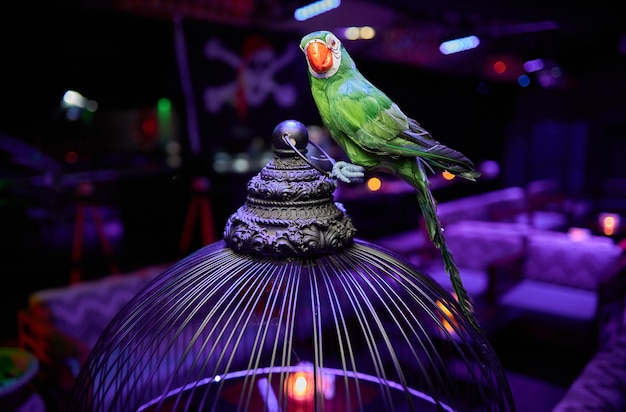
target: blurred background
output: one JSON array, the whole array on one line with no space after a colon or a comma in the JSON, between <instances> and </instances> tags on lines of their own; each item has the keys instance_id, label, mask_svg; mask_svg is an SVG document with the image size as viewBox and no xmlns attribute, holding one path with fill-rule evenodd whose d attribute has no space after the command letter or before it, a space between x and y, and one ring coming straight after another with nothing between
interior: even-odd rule
<instances>
[{"instance_id":1,"label":"blurred background","mask_svg":"<svg viewBox=\"0 0 626 412\"><path fill-rule=\"evenodd\" d=\"M362 0L324 1L309 10L305 1L237 0L228 2L185 0L59 0L44 2L4 2L0 16L0 254L0 268L5 284L0 298L4 339L15 335L15 309L24 306L30 292L176 259L221 236L226 219L245 201L245 183L271 159L271 131L281 121L295 118L308 126L312 138L338 158L342 156L323 129L310 94L304 57L298 48L300 37L313 30L328 29L338 34L364 74L444 144L465 153L484 173L477 183L450 182L433 175L434 195L440 202L542 179L554 180L568 197L589 199L599 212L610 201L612 213L626 210L618 179L626 179L626 31L624 13L613 4L526 1L469 3L464 1ZM340 195L362 238L375 239L418 225L418 211L412 191L382 176L383 188L375 194L363 184L340 188Z\"/></svg>"}]
</instances>

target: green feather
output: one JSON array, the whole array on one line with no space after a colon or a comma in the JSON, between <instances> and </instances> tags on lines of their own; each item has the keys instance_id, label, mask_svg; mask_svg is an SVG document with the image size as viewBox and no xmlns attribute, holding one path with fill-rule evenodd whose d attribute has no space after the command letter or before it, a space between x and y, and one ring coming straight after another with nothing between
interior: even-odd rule
<instances>
[{"instance_id":1,"label":"green feather","mask_svg":"<svg viewBox=\"0 0 626 412\"><path fill-rule=\"evenodd\" d=\"M316 71L309 61L309 77L312 95L324 124L331 136L342 148L352 163L371 169L384 169L394 174L415 188L419 206L423 215L430 239L441 252L446 270L451 279L454 291L464 313L473 326L479 329L469 297L462 283L460 273L447 246L436 210L436 205L425 170L445 170L457 176L473 181L480 176L472 162L461 153L438 142L415 120L406 116L400 108L384 93L365 78L358 70L354 62L338 39L328 31L312 32L303 37L300 46L308 57L306 47L311 42L324 43L331 51L332 57L335 63L340 59L339 65Z\"/></svg>"},{"instance_id":2,"label":"green feather","mask_svg":"<svg viewBox=\"0 0 626 412\"><path fill-rule=\"evenodd\" d=\"M450 278L453 289L464 313L472 325L478 329L480 329L473 312L473 306L470 298L464 287L459 270L455 263L452 255L447 246L439 218L436 212L436 203L429 188L430 184L425 175L424 169L419 161L404 160L398 163L398 168L396 172L398 176L409 183L416 189L417 199L425 221L430 240L441 252L445 268Z\"/></svg>"}]
</instances>

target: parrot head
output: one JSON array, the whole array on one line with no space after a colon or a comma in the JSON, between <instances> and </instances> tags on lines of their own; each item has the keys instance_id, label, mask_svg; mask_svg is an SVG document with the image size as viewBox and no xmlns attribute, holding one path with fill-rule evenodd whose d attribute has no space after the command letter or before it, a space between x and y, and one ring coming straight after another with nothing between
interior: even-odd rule
<instances>
[{"instance_id":1,"label":"parrot head","mask_svg":"<svg viewBox=\"0 0 626 412\"><path fill-rule=\"evenodd\" d=\"M310 74L316 78L325 79L334 75L342 66L346 66L351 69L354 68L354 63L344 48L340 40L332 33L328 31L315 31L303 37L300 43L300 48L305 54Z\"/></svg>"}]
</instances>

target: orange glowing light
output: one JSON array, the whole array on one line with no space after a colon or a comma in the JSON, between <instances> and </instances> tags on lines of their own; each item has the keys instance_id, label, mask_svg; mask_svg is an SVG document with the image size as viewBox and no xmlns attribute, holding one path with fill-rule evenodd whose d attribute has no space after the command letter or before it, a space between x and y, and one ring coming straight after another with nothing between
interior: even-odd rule
<instances>
[{"instance_id":1,"label":"orange glowing light","mask_svg":"<svg viewBox=\"0 0 626 412\"><path fill-rule=\"evenodd\" d=\"M599 217L599 225L604 235L608 236L612 236L616 233L618 229L620 224L620 220L619 215L611 213L601 213Z\"/></svg>"},{"instance_id":2,"label":"orange glowing light","mask_svg":"<svg viewBox=\"0 0 626 412\"><path fill-rule=\"evenodd\" d=\"M367 188L371 191L376 191L380 190L382 186L382 182L379 178L375 177L373 177L367 180Z\"/></svg>"},{"instance_id":3,"label":"orange glowing light","mask_svg":"<svg viewBox=\"0 0 626 412\"><path fill-rule=\"evenodd\" d=\"M287 396L291 399L298 402L311 402L315 396L323 396L324 399L333 399L335 395L335 380L333 375L324 373L321 368L317 376L317 382L314 374L312 365L307 362L302 362L301 366L306 369L290 373L284 385L284 389Z\"/></svg>"},{"instance_id":4,"label":"orange glowing light","mask_svg":"<svg viewBox=\"0 0 626 412\"><path fill-rule=\"evenodd\" d=\"M448 333L454 333L456 327L458 327L458 323L454 317L452 313L441 301L437 300L436 305L443 313L441 317L443 327L445 328Z\"/></svg>"},{"instance_id":5,"label":"orange glowing light","mask_svg":"<svg viewBox=\"0 0 626 412\"><path fill-rule=\"evenodd\" d=\"M446 180L451 180L455 178L455 175L447 171L443 171L442 173L442 177Z\"/></svg>"},{"instance_id":6,"label":"orange glowing light","mask_svg":"<svg viewBox=\"0 0 626 412\"><path fill-rule=\"evenodd\" d=\"M298 401L312 400L314 392L313 378L313 374L309 372L296 372L290 375L286 383L288 396L292 399Z\"/></svg>"},{"instance_id":7,"label":"orange glowing light","mask_svg":"<svg viewBox=\"0 0 626 412\"><path fill-rule=\"evenodd\" d=\"M603 222L604 228L604 234L606 235L610 235L614 234L615 228L615 218L611 216L606 216L608 217L605 217Z\"/></svg>"},{"instance_id":8,"label":"orange glowing light","mask_svg":"<svg viewBox=\"0 0 626 412\"><path fill-rule=\"evenodd\" d=\"M307 378L304 376L298 376L295 380L293 388L293 392L296 397L306 397L307 395L310 391L310 386L309 386Z\"/></svg>"}]
</instances>

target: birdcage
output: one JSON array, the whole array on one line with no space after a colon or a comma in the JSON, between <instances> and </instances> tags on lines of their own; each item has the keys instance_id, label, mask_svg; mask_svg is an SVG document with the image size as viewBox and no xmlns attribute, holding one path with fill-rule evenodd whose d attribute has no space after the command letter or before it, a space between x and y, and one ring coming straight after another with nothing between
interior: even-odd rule
<instances>
[{"instance_id":1,"label":"birdcage","mask_svg":"<svg viewBox=\"0 0 626 412\"><path fill-rule=\"evenodd\" d=\"M290 119L277 125L272 135L275 156L247 185L247 200L226 222L224 239L203 247L176 263L144 287L111 321L82 367L72 395L70 410L83 412L92 411L294 411L514 411L514 405L505 372L484 334L469 322L452 295L404 259L383 248L358 238L348 213L332 198L338 182L311 165L305 156L309 142L305 126Z\"/></svg>"}]
</instances>

